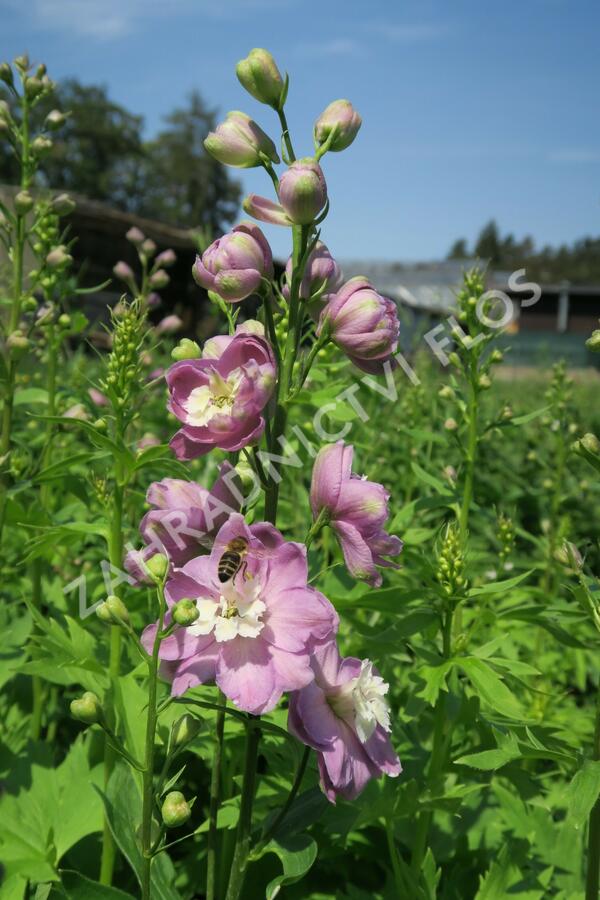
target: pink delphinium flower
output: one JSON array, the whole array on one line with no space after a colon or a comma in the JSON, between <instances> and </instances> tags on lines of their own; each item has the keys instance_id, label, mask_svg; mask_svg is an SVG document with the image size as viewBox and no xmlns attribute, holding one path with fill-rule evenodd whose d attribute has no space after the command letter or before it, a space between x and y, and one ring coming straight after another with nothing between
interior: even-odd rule
<instances>
[{"instance_id":1,"label":"pink delphinium flower","mask_svg":"<svg viewBox=\"0 0 600 900\"><path fill-rule=\"evenodd\" d=\"M383 373L385 362L395 364L393 356L397 349L400 325L398 318L396 303L378 294L367 279L359 275L349 280L336 294L332 295L322 312L318 330L319 334L327 321L330 332L331 340L338 345L358 368L373 375Z\"/></svg>"},{"instance_id":2,"label":"pink delphinium flower","mask_svg":"<svg viewBox=\"0 0 600 900\"><path fill-rule=\"evenodd\" d=\"M197 257L192 271L195 280L201 287L214 292L227 302L239 302L257 291L263 277L269 279L273 278L273 263L271 249L260 228L250 221L244 221L233 228L231 232L214 241L201 256Z\"/></svg>"},{"instance_id":3,"label":"pink delphinium flower","mask_svg":"<svg viewBox=\"0 0 600 900\"><path fill-rule=\"evenodd\" d=\"M403 543L398 537L388 535L383 528L389 516L388 505L389 494L382 485L367 480L352 473L353 447L340 441L335 444L327 445L320 450L315 460L313 468L310 499L314 520L323 512L338 538L348 570L355 578L364 579L374 586L380 586L382 578L376 567L380 566L397 568L398 566L383 557L396 556L402 551Z\"/></svg>"},{"instance_id":4,"label":"pink delphinium flower","mask_svg":"<svg viewBox=\"0 0 600 900\"><path fill-rule=\"evenodd\" d=\"M162 319L156 326L155 330L158 335L175 333L181 329L183 322L180 317L174 314L172 314Z\"/></svg>"},{"instance_id":5,"label":"pink delphinium flower","mask_svg":"<svg viewBox=\"0 0 600 900\"><path fill-rule=\"evenodd\" d=\"M215 356L180 361L169 369L166 376L170 395L169 409L184 424L170 443L178 459L191 459L205 454L215 447L230 451L235 451L256 442L263 433L265 422L262 412L272 394L275 385L276 365L270 345L262 335L240 331L229 340L221 342Z\"/></svg>"},{"instance_id":6,"label":"pink delphinium flower","mask_svg":"<svg viewBox=\"0 0 600 900\"><path fill-rule=\"evenodd\" d=\"M165 671L172 680L172 694L178 695L197 684L214 681L238 708L254 714L272 711L284 692L302 688L314 678L310 662L313 641L330 641L337 629L338 619L334 609L325 597L307 584L306 547L285 540L269 522L247 526L241 515L234 513L218 533L211 555L194 559L172 574L167 583L165 594L169 607L185 597L194 601L200 614L194 625L180 629L161 642L160 657L166 662ZM248 553L236 576L223 584L218 578L219 562L229 543L240 536L247 541ZM142 640L147 648L152 646L157 625L145 629ZM170 611L165 621L170 623Z\"/></svg>"},{"instance_id":7,"label":"pink delphinium flower","mask_svg":"<svg viewBox=\"0 0 600 900\"><path fill-rule=\"evenodd\" d=\"M142 551L130 551L125 558L125 567L136 580L147 580L144 563L156 553L164 553L173 566L179 567L211 547L216 534L232 512L237 512L241 507L242 497L239 481L232 466L224 461L219 468L219 475L212 488L208 489L194 482L168 478L151 484L147 492L146 499L151 508L141 521L140 531L146 545Z\"/></svg>"},{"instance_id":8,"label":"pink delphinium flower","mask_svg":"<svg viewBox=\"0 0 600 900\"><path fill-rule=\"evenodd\" d=\"M388 686L378 674L370 661L353 658L341 658L334 641L315 647L310 661L316 678L290 697L288 728L301 741L316 750L322 788L328 799L334 803L338 795L351 801L360 793L370 778L385 774L395 777L401 773L401 765L388 737L391 729L388 704L386 698Z\"/></svg>"},{"instance_id":9,"label":"pink delphinium flower","mask_svg":"<svg viewBox=\"0 0 600 900\"><path fill-rule=\"evenodd\" d=\"M105 394L93 387L88 389L88 393L93 403L98 406L107 406L109 402Z\"/></svg>"}]
</instances>

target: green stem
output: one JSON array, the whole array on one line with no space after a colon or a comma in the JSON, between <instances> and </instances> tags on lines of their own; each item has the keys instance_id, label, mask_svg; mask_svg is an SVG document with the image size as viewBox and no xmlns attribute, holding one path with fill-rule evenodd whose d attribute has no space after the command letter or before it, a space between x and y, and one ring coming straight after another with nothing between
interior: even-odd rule
<instances>
[{"instance_id":1,"label":"green stem","mask_svg":"<svg viewBox=\"0 0 600 900\"><path fill-rule=\"evenodd\" d=\"M459 521L461 541L464 547L468 530L470 510L473 498L474 477L478 438L478 404L476 359L472 359L469 364L469 391L467 408L468 426L467 444L465 460L465 474L462 503L460 511Z\"/></svg>"},{"instance_id":2,"label":"green stem","mask_svg":"<svg viewBox=\"0 0 600 900\"><path fill-rule=\"evenodd\" d=\"M285 803L273 821L271 825L257 847L252 854L252 858L257 857L275 834L287 816L299 791L306 769L310 755L310 747L306 746L304 751L288 796Z\"/></svg>"},{"instance_id":3,"label":"green stem","mask_svg":"<svg viewBox=\"0 0 600 900\"><path fill-rule=\"evenodd\" d=\"M7 333L9 337L17 328L20 322L23 289L24 250L26 238L26 227L25 216L16 213L15 239L13 247L13 281L12 302ZM11 447L11 437L17 364L17 360L8 349L6 363L7 374L4 395L0 441L0 465L4 466ZM29 109L27 99L23 93L22 102L22 144L21 167L21 190L27 189L30 183L29 166ZM0 547L2 542L8 499L7 495L8 481L5 473L0 480Z\"/></svg>"},{"instance_id":4,"label":"green stem","mask_svg":"<svg viewBox=\"0 0 600 900\"><path fill-rule=\"evenodd\" d=\"M314 521L305 538L305 545L307 550L308 550L314 539L324 527L328 524L330 517L329 510L324 507L320 512L316 520Z\"/></svg>"},{"instance_id":5,"label":"green stem","mask_svg":"<svg viewBox=\"0 0 600 900\"><path fill-rule=\"evenodd\" d=\"M122 531L123 515L123 492L121 463L117 460L115 464L115 479L109 541L109 563L117 569L122 566L123 552L123 535ZM104 819L100 876L100 882L105 885L111 885L116 855L116 846L106 815ZM109 673L113 690L120 673L122 630L119 625L111 625L110 630ZM106 787L116 759L116 752L107 735L105 739L104 756L104 783ZM120 443L122 437L121 420L118 416L115 431Z\"/></svg>"},{"instance_id":6,"label":"green stem","mask_svg":"<svg viewBox=\"0 0 600 900\"><path fill-rule=\"evenodd\" d=\"M600 881L600 797L595 803L589 815L588 834L588 849L585 900L598 900ZM597 692L593 750L593 760L600 760L600 687Z\"/></svg>"},{"instance_id":7,"label":"green stem","mask_svg":"<svg viewBox=\"0 0 600 900\"><path fill-rule=\"evenodd\" d=\"M289 162L293 162L296 158L291 139L287 120L284 109L278 111L281 128L282 136L286 149Z\"/></svg>"},{"instance_id":8,"label":"green stem","mask_svg":"<svg viewBox=\"0 0 600 900\"><path fill-rule=\"evenodd\" d=\"M445 737L446 727L446 705L447 691L440 690L436 703L434 718L434 725L432 749L426 781L428 793L435 789L443 771L448 741ZM430 829L433 817L432 811L425 810L420 813L418 818L411 862L411 868L414 875L418 876L427 849ZM444 617L443 628L443 647L442 654L445 660L452 658L452 633L454 608L449 606Z\"/></svg>"},{"instance_id":9,"label":"green stem","mask_svg":"<svg viewBox=\"0 0 600 900\"><path fill-rule=\"evenodd\" d=\"M206 900L215 900L216 894L216 873L218 836L217 821L220 799L221 766L225 717L225 708L218 711L216 721L215 746L212 766L210 792L209 827L207 854L207 881ZM219 690L219 704L227 705L225 695Z\"/></svg>"},{"instance_id":10,"label":"green stem","mask_svg":"<svg viewBox=\"0 0 600 900\"><path fill-rule=\"evenodd\" d=\"M406 886L402 871L394 834L393 823L393 819L389 817L386 821L386 835L389 855L392 867L397 896L399 898L408 896L406 892Z\"/></svg>"},{"instance_id":11,"label":"green stem","mask_svg":"<svg viewBox=\"0 0 600 900\"><path fill-rule=\"evenodd\" d=\"M257 721L249 729L247 737L240 811L235 850L231 866L231 872L226 896L226 900L238 900L242 893L249 856L251 831L252 810L254 800L256 777L256 768L260 738L260 727Z\"/></svg>"},{"instance_id":12,"label":"green stem","mask_svg":"<svg viewBox=\"0 0 600 900\"><path fill-rule=\"evenodd\" d=\"M152 655L149 661L148 708L146 725L144 767L142 782L142 865L141 880L142 900L151 900L152 827L154 799L154 787L153 782L154 772L155 740L157 717L156 703L158 678L159 652L161 641L161 636L166 608L164 597L163 586L156 588L159 607L159 620L152 651Z\"/></svg>"}]
</instances>

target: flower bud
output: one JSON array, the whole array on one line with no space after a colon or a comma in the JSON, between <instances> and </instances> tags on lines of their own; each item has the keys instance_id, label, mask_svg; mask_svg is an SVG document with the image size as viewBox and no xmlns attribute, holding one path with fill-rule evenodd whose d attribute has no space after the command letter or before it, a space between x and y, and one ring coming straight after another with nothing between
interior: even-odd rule
<instances>
[{"instance_id":1,"label":"flower bud","mask_svg":"<svg viewBox=\"0 0 600 900\"><path fill-rule=\"evenodd\" d=\"M48 113L45 120L45 124L48 129L52 131L56 131L62 127L66 121L66 115L56 108Z\"/></svg>"},{"instance_id":2,"label":"flower bud","mask_svg":"<svg viewBox=\"0 0 600 900\"><path fill-rule=\"evenodd\" d=\"M18 192L14 199L15 210L19 216L23 216L30 212L34 205L34 201L29 191L25 190Z\"/></svg>"},{"instance_id":3,"label":"flower bud","mask_svg":"<svg viewBox=\"0 0 600 900\"><path fill-rule=\"evenodd\" d=\"M119 279L127 282L134 278L134 273L131 267L125 262L121 260L117 262L113 268L113 274Z\"/></svg>"},{"instance_id":4,"label":"flower bud","mask_svg":"<svg viewBox=\"0 0 600 900\"><path fill-rule=\"evenodd\" d=\"M0 63L0 80L4 82L7 86L12 86L14 82L12 70L10 64L6 62Z\"/></svg>"},{"instance_id":5,"label":"flower bud","mask_svg":"<svg viewBox=\"0 0 600 900\"><path fill-rule=\"evenodd\" d=\"M4 100L0 99L0 120L8 122L11 118L11 114L9 104Z\"/></svg>"},{"instance_id":6,"label":"flower bud","mask_svg":"<svg viewBox=\"0 0 600 900\"><path fill-rule=\"evenodd\" d=\"M595 455L600 454L600 442L594 433L586 433L577 443L587 452Z\"/></svg>"},{"instance_id":7,"label":"flower bud","mask_svg":"<svg viewBox=\"0 0 600 900\"><path fill-rule=\"evenodd\" d=\"M442 399L451 400L455 398L455 392L452 387L448 385L444 385L438 392L438 396Z\"/></svg>"},{"instance_id":8,"label":"flower bud","mask_svg":"<svg viewBox=\"0 0 600 900\"><path fill-rule=\"evenodd\" d=\"M494 349L490 356L490 361L494 364L498 364L502 362L504 358L503 354L499 349Z\"/></svg>"},{"instance_id":9,"label":"flower bud","mask_svg":"<svg viewBox=\"0 0 600 900\"><path fill-rule=\"evenodd\" d=\"M49 268L54 270L63 268L73 262L72 257L67 251L65 247L62 245L55 248L48 253L46 257L46 264Z\"/></svg>"},{"instance_id":10,"label":"flower bud","mask_svg":"<svg viewBox=\"0 0 600 900\"><path fill-rule=\"evenodd\" d=\"M154 555L145 562L147 573L156 581L162 581L168 572L169 564L167 557L163 554L158 553Z\"/></svg>"},{"instance_id":11,"label":"flower bud","mask_svg":"<svg viewBox=\"0 0 600 900\"><path fill-rule=\"evenodd\" d=\"M590 337L586 342L586 346L590 351L595 352L600 352L600 329L595 329Z\"/></svg>"},{"instance_id":12,"label":"flower bud","mask_svg":"<svg viewBox=\"0 0 600 900\"><path fill-rule=\"evenodd\" d=\"M171 356L175 361L179 361L187 359L196 359L201 357L201 350L198 344L194 341L184 337L175 348L171 352Z\"/></svg>"},{"instance_id":13,"label":"flower bud","mask_svg":"<svg viewBox=\"0 0 600 900\"><path fill-rule=\"evenodd\" d=\"M176 332L181 329L183 323L179 316L174 314L167 316L160 321L156 327L156 333L160 335L163 334L170 334Z\"/></svg>"},{"instance_id":14,"label":"flower bud","mask_svg":"<svg viewBox=\"0 0 600 900\"><path fill-rule=\"evenodd\" d=\"M478 385L481 390L488 390L491 386L491 380L487 374L484 373L479 376L478 381Z\"/></svg>"},{"instance_id":15,"label":"flower bud","mask_svg":"<svg viewBox=\"0 0 600 900\"><path fill-rule=\"evenodd\" d=\"M41 94L44 88L41 79L36 76L32 76L25 79L25 92L28 99L34 99Z\"/></svg>"},{"instance_id":16,"label":"flower bud","mask_svg":"<svg viewBox=\"0 0 600 900\"><path fill-rule=\"evenodd\" d=\"M177 257L175 253L172 249L167 249L158 254L155 260L155 264L159 266L165 267L169 267L173 265L176 261Z\"/></svg>"},{"instance_id":17,"label":"flower bud","mask_svg":"<svg viewBox=\"0 0 600 900\"><path fill-rule=\"evenodd\" d=\"M144 255L148 257L153 257L157 250L157 247L154 241L149 238L143 240L140 248L139 248Z\"/></svg>"},{"instance_id":18,"label":"flower bud","mask_svg":"<svg viewBox=\"0 0 600 900\"><path fill-rule=\"evenodd\" d=\"M160 289L164 288L169 284L170 280L168 273L163 269L157 269L149 278L149 284L152 288L160 290Z\"/></svg>"},{"instance_id":19,"label":"flower bud","mask_svg":"<svg viewBox=\"0 0 600 900\"><path fill-rule=\"evenodd\" d=\"M175 604L172 610L172 618L175 623L183 627L187 627L193 624L199 617L199 611L195 601L189 598L183 598Z\"/></svg>"},{"instance_id":20,"label":"flower bud","mask_svg":"<svg viewBox=\"0 0 600 900\"><path fill-rule=\"evenodd\" d=\"M444 428L449 431L457 431L458 425L455 419L450 417L450 418L446 419L444 423Z\"/></svg>"},{"instance_id":21,"label":"flower bud","mask_svg":"<svg viewBox=\"0 0 600 900\"><path fill-rule=\"evenodd\" d=\"M30 62L29 58L27 54L22 54L14 59L14 65L19 71L23 73L27 72L30 68Z\"/></svg>"},{"instance_id":22,"label":"flower bud","mask_svg":"<svg viewBox=\"0 0 600 900\"><path fill-rule=\"evenodd\" d=\"M18 357L25 353L30 348L30 342L28 338L24 336L21 332L17 330L8 336L6 343L7 346L12 352L13 357Z\"/></svg>"},{"instance_id":23,"label":"flower bud","mask_svg":"<svg viewBox=\"0 0 600 900\"><path fill-rule=\"evenodd\" d=\"M71 714L74 718L87 724L95 724L101 721L103 716L103 712L99 697L93 692L87 691L79 698L70 702L70 710Z\"/></svg>"},{"instance_id":24,"label":"flower bud","mask_svg":"<svg viewBox=\"0 0 600 900\"><path fill-rule=\"evenodd\" d=\"M291 222L297 224L311 224L325 205L327 198L327 188L324 176L320 166L313 158L305 157L292 163L287 170L281 177L279 187L279 197L281 205Z\"/></svg>"},{"instance_id":25,"label":"flower bud","mask_svg":"<svg viewBox=\"0 0 600 900\"><path fill-rule=\"evenodd\" d=\"M46 154L50 152L53 146L52 141L47 137L40 135L33 140L31 144L31 149L34 154L39 157L45 156Z\"/></svg>"},{"instance_id":26,"label":"flower bud","mask_svg":"<svg viewBox=\"0 0 600 900\"><path fill-rule=\"evenodd\" d=\"M456 352L452 351L448 356L448 359L451 365L458 367L461 365L460 358Z\"/></svg>"},{"instance_id":27,"label":"flower bud","mask_svg":"<svg viewBox=\"0 0 600 900\"><path fill-rule=\"evenodd\" d=\"M54 198L52 202L52 209L60 216L66 216L74 211L76 204L69 195L65 193L61 193Z\"/></svg>"},{"instance_id":28,"label":"flower bud","mask_svg":"<svg viewBox=\"0 0 600 900\"><path fill-rule=\"evenodd\" d=\"M362 124L362 119L348 100L342 99L331 102L316 121L314 127L314 135L315 145L318 147L325 143L335 129L335 134L328 149L334 152L342 151L352 144Z\"/></svg>"},{"instance_id":29,"label":"flower bud","mask_svg":"<svg viewBox=\"0 0 600 900\"><path fill-rule=\"evenodd\" d=\"M236 72L238 79L244 88L256 99L260 102L270 106L277 110L281 109L285 100L284 93L284 82L273 57L267 50L260 48L252 49L247 57L239 62L236 67Z\"/></svg>"},{"instance_id":30,"label":"flower bud","mask_svg":"<svg viewBox=\"0 0 600 900\"><path fill-rule=\"evenodd\" d=\"M109 624L129 624L130 620L127 608L117 595L109 595L105 601L96 608L96 615L103 621Z\"/></svg>"},{"instance_id":31,"label":"flower bud","mask_svg":"<svg viewBox=\"0 0 600 900\"><path fill-rule=\"evenodd\" d=\"M187 713L181 717L172 725L171 734L171 747L174 749L185 745L192 741L202 728L202 721L189 713Z\"/></svg>"},{"instance_id":32,"label":"flower bud","mask_svg":"<svg viewBox=\"0 0 600 900\"><path fill-rule=\"evenodd\" d=\"M141 230L137 227L133 225L127 232L125 236L128 241L136 246L141 245L145 240L145 236Z\"/></svg>"},{"instance_id":33,"label":"flower bud","mask_svg":"<svg viewBox=\"0 0 600 900\"><path fill-rule=\"evenodd\" d=\"M279 158L274 143L262 129L245 113L238 111L233 111L228 113L224 122L219 124L215 130L208 135L204 142L205 149L216 159L223 164L240 168L249 168L258 166L262 164L261 159L265 157L272 162L279 163Z\"/></svg>"},{"instance_id":34,"label":"flower bud","mask_svg":"<svg viewBox=\"0 0 600 900\"><path fill-rule=\"evenodd\" d=\"M186 823L189 819L191 815L191 809L184 796L180 791L173 791L168 793L163 803L161 812L164 824L168 827L178 827Z\"/></svg>"},{"instance_id":35,"label":"flower bud","mask_svg":"<svg viewBox=\"0 0 600 900\"><path fill-rule=\"evenodd\" d=\"M66 329L70 327L72 322L71 317L67 314L61 314L57 321L58 324L61 328Z\"/></svg>"},{"instance_id":36,"label":"flower bud","mask_svg":"<svg viewBox=\"0 0 600 900\"><path fill-rule=\"evenodd\" d=\"M583 559L577 547L572 542L564 541L561 547L557 548L554 552L554 559L562 565L579 571L583 566Z\"/></svg>"}]
</instances>

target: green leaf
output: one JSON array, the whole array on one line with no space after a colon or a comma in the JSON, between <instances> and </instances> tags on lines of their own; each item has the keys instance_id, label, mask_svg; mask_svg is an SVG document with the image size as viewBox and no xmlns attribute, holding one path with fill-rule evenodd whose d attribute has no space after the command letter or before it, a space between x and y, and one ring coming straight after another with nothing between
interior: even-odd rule
<instances>
[{"instance_id":1,"label":"green leaf","mask_svg":"<svg viewBox=\"0 0 600 900\"><path fill-rule=\"evenodd\" d=\"M507 580L491 582L482 586L471 588L467 593L467 597L475 597L479 596L503 593L511 590L530 576L534 570L532 569L526 572Z\"/></svg>"},{"instance_id":2,"label":"green leaf","mask_svg":"<svg viewBox=\"0 0 600 900\"><path fill-rule=\"evenodd\" d=\"M25 388L17 391L14 396L14 405L47 404L48 402L48 393L46 389L35 387Z\"/></svg>"},{"instance_id":3,"label":"green leaf","mask_svg":"<svg viewBox=\"0 0 600 900\"><path fill-rule=\"evenodd\" d=\"M130 865L140 883L143 861L138 835L142 820L142 805L140 793L129 769L124 763L117 762L107 785L106 793L97 790L103 800L107 817L111 831L118 846ZM180 896L174 887L175 873L172 863L166 852L162 852L153 859L151 874L153 900L180 900Z\"/></svg>"},{"instance_id":4,"label":"green leaf","mask_svg":"<svg viewBox=\"0 0 600 900\"><path fill-rule=\"evenodd\" d=\"M525 424L541 416L551 408L547 406L526 414L512 418L507 424L518 426Z\"/></svg>"},{"instance_id":5,"label":"green leaf","mask_svg":"<svg viewBox=\"0 0 600 900\"><path fill-rule=\"evenodd\" d=\"M0 801L0 855L6 876L19 875L37 882L49 882L57 879L57 864L67 851L85 836L102 829L101 805L93 784L101 780L101 765L90 771L83 739L79 737L72 745L68 755L58 767L52 768L52 759L48 757L46 767L37 759L30 762L27 770L14 771L5 784L5 791Z\"/></svg>"},{"instance_id":6,"label":"green leaf","mask_svg":"<svg viewBox=\"0 0 600 900\"><path fill-rule=\"evenodd\" d=\"M276 854L282 862L283 874L275 878L266 886L266 900L272 900L279 895L282 886L292 884L298 881L309 871L317 856L317 844L308 834L299 834L277 840L272 840L265 848L265 853L272 852Z\"/></svg>"},{"instance_id":7,"label":"green leaf","mask_svg":"<svg viewBox=\"0 0 600 900\"><path fill-rule=\"evenodd\" d=\"M484 703L501 714L510 718L521 718L523 714L520 704L496 672L484 661L475 657L459 657L454 662L460 666L469 679L476 693Z\"/></svg>"},{"instance_id":8,"label":"green leaf","mask_svg":"<svg viewBox=\"0 0 600 900\"><path fill-rule=\"evenodd\" d=\"M565 791L565 795L567 803L567 821L576 828L580 827L586 822L593 807L600 794L600 761L586 760L570 782Z\"/></svg>"},{"instance_id":9,"label":"green leaf","mask_svg":"<svg viewBox=\"0 0 600 900\"><path fill-rule=\"evenodd\" d=\"M420 666L417 670L417 675L425 681L425 686L422 690L418 692L417 696L421 697L433 706L437 701L440 689L447 690L446 679L448 674L457 661L455 660L440 660L440 664L433 666Z\"/></svg>"},{"instance_id":10,"label":"green leaf","mask_svg":"<svg viewBox=\"0 0 600 900\"><path fill-rule=\"evenodd\" d=\"M464 765L485 771L494 770L498 769L521 756L517 739L515 735L510 732L505 736L498 734L497 737L499 743L498 748L465 755L453 761L457 765Z\"/></svg>"},{"instance_id":11,"label":"green leaf","mask_svg":"<svg viewBox=\"0 0 600 900\"><path fill-rule=\"evenodd\" d=\"M452 495L447 484L430 474L415 462L414 461L410 464L414 472L421 481L434 489L436 493L448 498L452 498Z\"/></svg>"},{"instance_id":12,"label":"green leaf","mask_svg":"<svg viewBox=\"0 0 600 900\"><path fill-rule=\"evenodd\" d=\"M513 865L508 845L504 844L500 850L498 857L492 864L486 874L481 878L479 888L475 900L506 900L508 893L507 889L519 874L519 870Z\"/></svg>"},{"instance_id":13,"label":"green leaf","mask_svg":"<svg viewBox=\"0 0 600 900\"><path fill-rule=\"evenodd\" d=\"M60 871L62 887L64 891L64 896L70 900L134 900L133 896L114 887L108 887L85 877L76 871L66 870Z\"/></svg>"}]
</instances>

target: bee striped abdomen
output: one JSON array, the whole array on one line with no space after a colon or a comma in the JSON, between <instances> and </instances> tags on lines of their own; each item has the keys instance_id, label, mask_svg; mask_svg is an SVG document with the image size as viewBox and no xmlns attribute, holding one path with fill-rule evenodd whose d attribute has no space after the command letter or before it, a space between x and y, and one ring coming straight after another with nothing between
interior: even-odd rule
<instances>
[{"instance_id":1,"label":"bee striped abdomen","mask_svg":"<svg viewBox=\"0 0 600 900\"><path fill-rule=\"evenodd\" d=\"M220 582L224 583L234 578L241 566L242 562L242 555L235 551L226 551L220 558L218 566L218 577Z\"/></svg>"}]
</instances>

